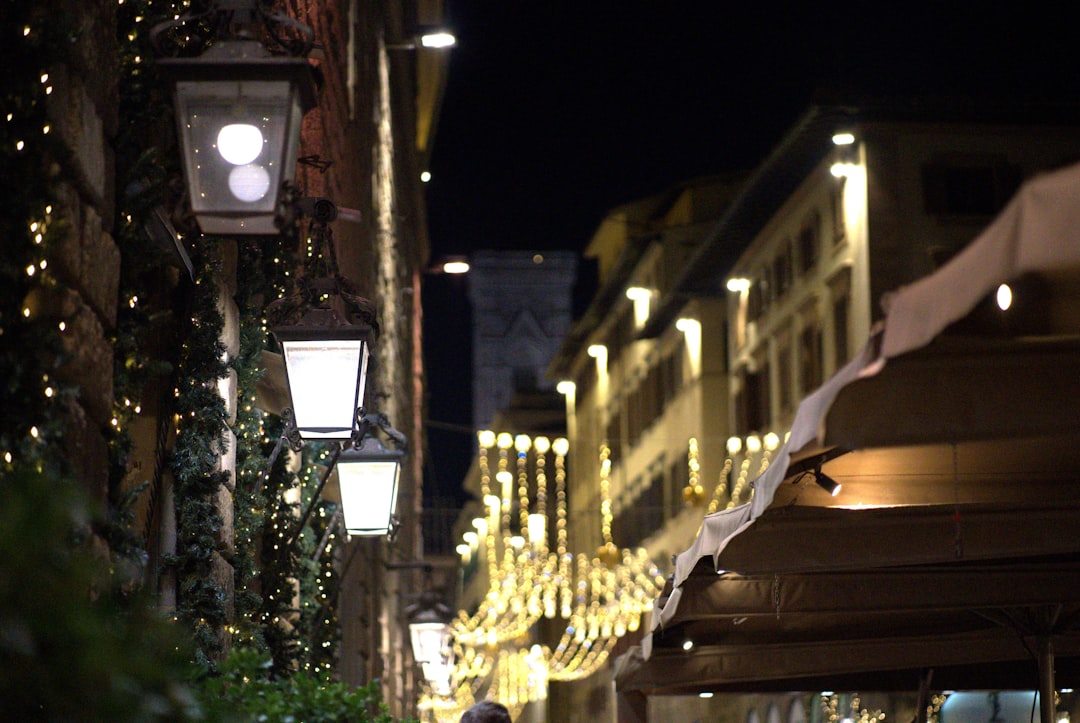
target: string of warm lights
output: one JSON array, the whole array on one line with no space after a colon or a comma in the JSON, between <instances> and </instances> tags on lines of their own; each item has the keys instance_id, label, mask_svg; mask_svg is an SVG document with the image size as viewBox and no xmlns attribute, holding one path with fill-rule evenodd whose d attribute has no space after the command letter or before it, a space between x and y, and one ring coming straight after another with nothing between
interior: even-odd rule
<instances>
[{"instance_id":1,"label":"string of warm lights","mask_svg":"<svg viewBox=\"0 0 1080 723\"><path fill-rule=\"evenodd\" d=\"M462 610L451 626L455 642L455 665L451 697L463 706L482 690L496 690L500 700L519 706L546 695L547 681L584 679L604 665L619 638L639 628L642 615L649 611L664 581L644 550L618 549L612 538L613 515L610 496L610 450L605 446L600 449L601 546L593 555L569 552L567 535L566 458L570 448L567 440L483 431L478 434L478 463L485 516L473 521L477 531L466 538L470 557L484 546L488 591L472 615ZM554 648L536 645L524 649L521 644L540 617L565 620L562 638ZM548 454L554 471L555 503L554 552L548 540ZM434 692L424 707L442 720L451 720L462 708L437 701ZM492 455L496 458L494 479L501 484L500 495L492 494ZM517 503L517 530L512 529L513 504Z\"/></svg>"}]
</instances>

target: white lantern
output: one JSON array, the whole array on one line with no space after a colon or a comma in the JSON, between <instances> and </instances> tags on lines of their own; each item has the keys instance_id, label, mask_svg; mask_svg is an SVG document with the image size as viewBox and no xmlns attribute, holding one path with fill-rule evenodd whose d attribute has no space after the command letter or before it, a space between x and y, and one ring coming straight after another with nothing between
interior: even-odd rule
<instances>
[{"instance_id":1,"label":"white lantern","mask_svg":"<svg viewBox=\"0 0 1080 723\"><path fill-rule=\"evenodd\" d=\"M345 322L333 309L316 308L309 310L296 324L278 326L272 330L282 349L287 381L295 424L302 439L350 439L356 424L357 410L363 405L373 331L369 326Z\"/></svg>"},{"instance_id":2,"label":"white lantern","mask_svg":"<svg viewBox=\"0 0 1080 723\"><path fill-rule=\"evenodd\" d=\"M249 40L227 40L216 43L197 58L168 58L157 61L162 74L172 81L176 119L191 207L201 231L208 234L243 235L270 235L279 233L275 220L284 183L294 180L302 115L315 105L315 86L312 68L304 58L272 56L260 42Z\"/></svg>"},{"instance_id":3,"label":"white lantern","mask_svg":"<svg viewBox=\"0 0 1080 723\"><path fill-rule=\"evenodd\" d=\"M404 451L388 449L375 437L365 437L358 448L350 448L342 452L338 459L336 467L339 482L344 526L349 535L362 536L387 535L393 527L397 500L401 461L404 455Z\"/></svg>"}]
</instances>

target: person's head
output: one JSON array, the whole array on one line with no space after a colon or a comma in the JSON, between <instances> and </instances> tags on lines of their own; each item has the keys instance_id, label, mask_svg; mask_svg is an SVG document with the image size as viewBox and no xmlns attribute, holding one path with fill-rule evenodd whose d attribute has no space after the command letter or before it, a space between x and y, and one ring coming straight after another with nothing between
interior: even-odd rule
<instances>
[{"instance_id":1,"label":"person's head","mask_svg":"<svg viewBox=\"0 0 1080 723\"><path fill-rule=\"evenodd\" d=\"M499 703L485 700L474 705L465 712L460 719L460 723L511 723L511 719L507 708Z\"/></svg>"}]
</instances>

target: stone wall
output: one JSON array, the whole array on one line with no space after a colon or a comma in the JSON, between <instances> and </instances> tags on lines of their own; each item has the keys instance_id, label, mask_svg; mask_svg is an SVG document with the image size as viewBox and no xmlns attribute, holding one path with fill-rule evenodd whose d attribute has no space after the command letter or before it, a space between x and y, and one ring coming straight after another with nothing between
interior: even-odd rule
<instances>
[{"instance_id":1,"label":"stone wall","mask_svg":"<svg viewBox=\"0 0 1080 723\"><path fill-rule=\"evenodd\" d=\"M65 381L79 386L80 393L70 406L67 445L72 468L93 496L103 500L108 491L108 452L106 436L112 421L113 393L113 351L110 340L116 325L121 254L112 237L114 211L114 160L108 139L116 133L118 123L117 62L115 3L103 1L80 3L78 9L64 8L66 13L77 12L83 32L79 42L69 46L70 55L48 74L54 90L49 94L47 109L55 139L62 145L56 168L58 204L54 214L66 220L67 232L48 260L57 283L51 301L65 323L64 344L72 359L59 372Z\"/></svg>"}]
</instances>

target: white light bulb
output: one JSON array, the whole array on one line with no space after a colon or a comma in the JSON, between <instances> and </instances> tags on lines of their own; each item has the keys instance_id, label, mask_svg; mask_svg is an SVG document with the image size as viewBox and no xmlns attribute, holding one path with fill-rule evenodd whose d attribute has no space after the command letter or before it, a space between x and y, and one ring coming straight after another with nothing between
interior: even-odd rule
<instances>
[{"instance_id":1,"label":"white light bulb","mask_svg":"<svg viewBox=\"0 0 1080 723\"><path fill-rule=\"evenodd\" d=\"M220 131L217 138L217 148L220 155L229 163L238 166L244 166L255 160L262 152L264 141L261 131L254 125L237 123L224 126Z\"/></svg>"},{"instance_id":2,"label":"white light bulb","mask_svg":"<svg viewBox=\"0 0 1080 723\"><path fill-rule=\"evenodd\" d=\"M254 202L263 198L267 193L270 187L270 177L266 169L258 165L251 164L242 166L238 166L231 171L228 180L229 189L237 199L247 202Z\"/></svg>"},{"instance_id":3,"label":"white light bulb","mask_svg":"<svg viewBox=\"0 0 1080 723\"><path fill-rule=\"evenodd\" d=\"M996 300L999 310L1006 311L1011 307L1013 299L1013 294L1009 285L1005 284L1001 284L998 288L996 294Z\"/></svg>"}]
</instances>

